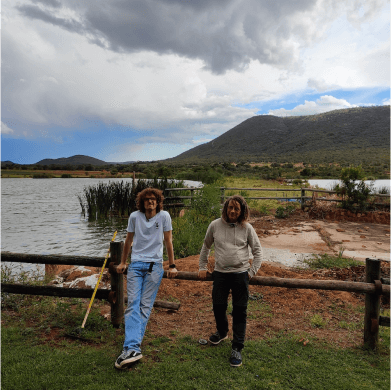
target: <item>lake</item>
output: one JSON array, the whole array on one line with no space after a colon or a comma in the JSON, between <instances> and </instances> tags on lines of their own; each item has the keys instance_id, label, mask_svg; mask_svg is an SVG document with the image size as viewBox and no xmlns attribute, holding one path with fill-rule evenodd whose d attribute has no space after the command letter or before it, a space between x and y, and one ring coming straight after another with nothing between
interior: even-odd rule
<instances>
[{"instance_id":1,"label":"lake","mask_svg":"<svg viewBox=\"0 0 391 390\"><path fill-rule=\"evenodd\" d=\"M310 179L312 180L307 180L310 185L314 187L317 186L320 188L330 190L337 184L341 182L340 181L336 179ZM373 181L365 181L369 186L372 182L374 185L374 190L377 191L381 190L382 188L387 187L390 191L390 180L377 180Z\"/></svg>"},{"instance_id":2,"label":"lake","mask_svg":"<svg viewBox=\"0 0 391 390\"><path fill-rule=\"evenodd\" d=\"M100 182L129 181L133 179L93 179L89 178L47 179L8 178L1 181L1 250L19 253L76 255L101 257L106 255L114 231L118 229L116 241L125 241L126 233L127 219L98 222L89 222L81 213L81 208L77 196L82 193L85 186L96 185ZM185 181L185 185L198 187L199 182ZM22 269L36 269L35 265L25 264ZM44 265L39 265L38 270L44 269Z\"/></svg>"}]
</instances>

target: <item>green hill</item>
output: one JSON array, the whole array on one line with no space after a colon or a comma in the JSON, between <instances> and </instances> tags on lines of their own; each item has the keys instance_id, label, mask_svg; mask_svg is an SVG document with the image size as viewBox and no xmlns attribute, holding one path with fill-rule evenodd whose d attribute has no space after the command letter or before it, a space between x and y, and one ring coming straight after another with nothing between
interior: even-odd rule
<instances>
[{"instance_id":1,"label":"green hill","mask_svg":"<svg viewBox=\"0 0 391 390\"><path fill-rule=\"evenodd\" d=\"M335 162L357 164L365 163L388 162L390 157L390 106L376 106L337 110L321 114L306 116L279 117L268 115L261 115L250 118L210 142L200 145L173 158L165 161L170 162L182 162L195 163L205 161L213 162L232 161L263 161L292 162L307 161L315 163Z\"/></svg>"},{"instance_id":2,"label":"green hill","mask_svg":"<svg viewBox=\"0 0 391 390\"><path fill-rule=\"evenodd\" d=\"M66 158L48 159L43 159L36 163L36 165L49 165L53 164L58 165L87 165L98 166L110 164L102 160L101 160L91 157L83 155L77 155L70 157Z\"/></svg>"}]
</instances>

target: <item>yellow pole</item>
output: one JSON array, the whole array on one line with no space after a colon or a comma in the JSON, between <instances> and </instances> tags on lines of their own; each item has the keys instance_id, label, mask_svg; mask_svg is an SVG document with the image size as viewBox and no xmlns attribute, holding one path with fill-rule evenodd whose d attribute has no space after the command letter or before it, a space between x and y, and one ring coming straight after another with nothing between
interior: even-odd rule
<instances>
[{"instance_id":1,"label":"yellow pole","mask_svg":"<svg viewBox=\"0 0 391 390\"><path fill-rule=\"evenodd\" d=\"M85 316L82 324L81 328L84 328L87 318L91 309L92 304L94 299L99 285L103 274L104 269L108 259L110 252L110 246L106 255L105 260L102 267L101 272L96 285L91 299ZM112 243L115 239L117 234L117 231L116 230L111 241Z\"/></svg>"}]
</instances>

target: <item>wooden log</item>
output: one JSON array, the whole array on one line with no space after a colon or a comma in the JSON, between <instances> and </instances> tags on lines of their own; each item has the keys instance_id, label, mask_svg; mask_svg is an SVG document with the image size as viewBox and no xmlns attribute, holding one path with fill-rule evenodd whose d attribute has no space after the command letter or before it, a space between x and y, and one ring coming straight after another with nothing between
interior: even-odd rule
<instances>
[{"instance_id":1,"label":"wooden log","mask_svg":"<svg viewBox=\"0 0 391 390\"><path fill-rule=\"evenodd\" d=\"M313 289L344 291L360 293L373 293L377 290L373 283L354 282L331 280L296 279L271 277L259 277L255 276L250 280L249 284L284 288ZM180 271L175 279L184 280L200 281L196 272L186 272ZM381 288L381 294L390 294L390 286L382 285ZM212 277L209 273L205 281L213 281ZM167 272L165 270L163 278L167 278Z\"/></svg>"},{"instance_id":2,"label":"wooden log","mask_svg":"<svg viewBox=\"0 0 391 390\"><path fill-rule=\"evenodd\" d=\"M119 274L115 272L116 273L110 273L111 287L111 291L115 293L115 298L111 302L111 322L114 327L118 328L123 321L124 317L124 287L123 274ZM124 244L123 242L110 242L111 263L118 265L121 261Z\"/></svg>"},{"instance_id":3,"label":"wooden log","mask_svg":"<svg viewBox=\"0 0 391 390\"><path fill-rule=\"evenodd\" d=\"M156 307L168 309L173 310L177 310L180 308L181 304L179 303L163 301L159 300L155 300L154 305L154 307Z\"/></svg>"},{"instance_id":4,"label":"wooden log","mask_svg":"<svg viewBox=\"0 0 391 390\"><path fill-rule=\"evenodd\" d=\"M30 254L26 254L7 252L1 252L1 261L4 262L34 263L41 264L68 265L83 266L98 267L102 267L105 257L95 257L79 256L57 255L46 255Z\"/></svg>"},{"instance_id":5,"label":"wooden log","mask_svg":"<svg viewBox=\"0 0 391 390\"><path fill-rule=\"evenodd\" d=\"M50 286L34 286L17 284L1 283L1 293L23 294L30 295L53 296L61 297L82 298L86 298L91 299L94 289L78 288L70 288ZM109 296L110 290L106 289L98 289L95 296L95 299L104 299L108 300Z\"/></svg>"},{"instance_id":6,"label":"wooden log","mask_svg":"<svg viewBox=\"0 0 391 390\"><path fill-rule=\"evenodd\" d=\"M382 326L390 327L390 317L380 316L379 319L379 325Z\"/></svg>"},{"instance_id":7,"label":"wooden log","mask_svg":"<svg viewBox=\"0 0 391 390\"><path fill-rule=\"evenodd\" d=\"M364 328L364 345L368 346L372 350L376 350L379 340L379 327L380 305L380 295L378 291L375 291L371 293L366 293L365 298L365 305ZM375 281L380 281L380 272L381 274L380 260L367 258L366 261L366 279L365 279L367 283L375 283Z\"/></svg>"}]
</instances>

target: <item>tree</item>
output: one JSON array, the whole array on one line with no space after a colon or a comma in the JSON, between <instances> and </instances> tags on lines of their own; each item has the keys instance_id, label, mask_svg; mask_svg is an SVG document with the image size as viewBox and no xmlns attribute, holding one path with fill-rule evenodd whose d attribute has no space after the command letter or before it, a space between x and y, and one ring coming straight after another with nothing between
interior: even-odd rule
<instances>
[{"instance_id":1,"label":"tree","mask_svg":"<svg viewBox=\"0 0 391 390\"><path fill-rule=\"evenodd\" d=\"M341 179L341 185L338 185L336 189L337 193L342 196L342 207L349 210L356 211L364 211L368 208L369 202L369 196L371 192L371 187L366 184L364 180L364 174L363 170L361 166L353 167L355 166L349 166L351 167L341 169L340 181Z\"/></svg>"}]
</instances>

